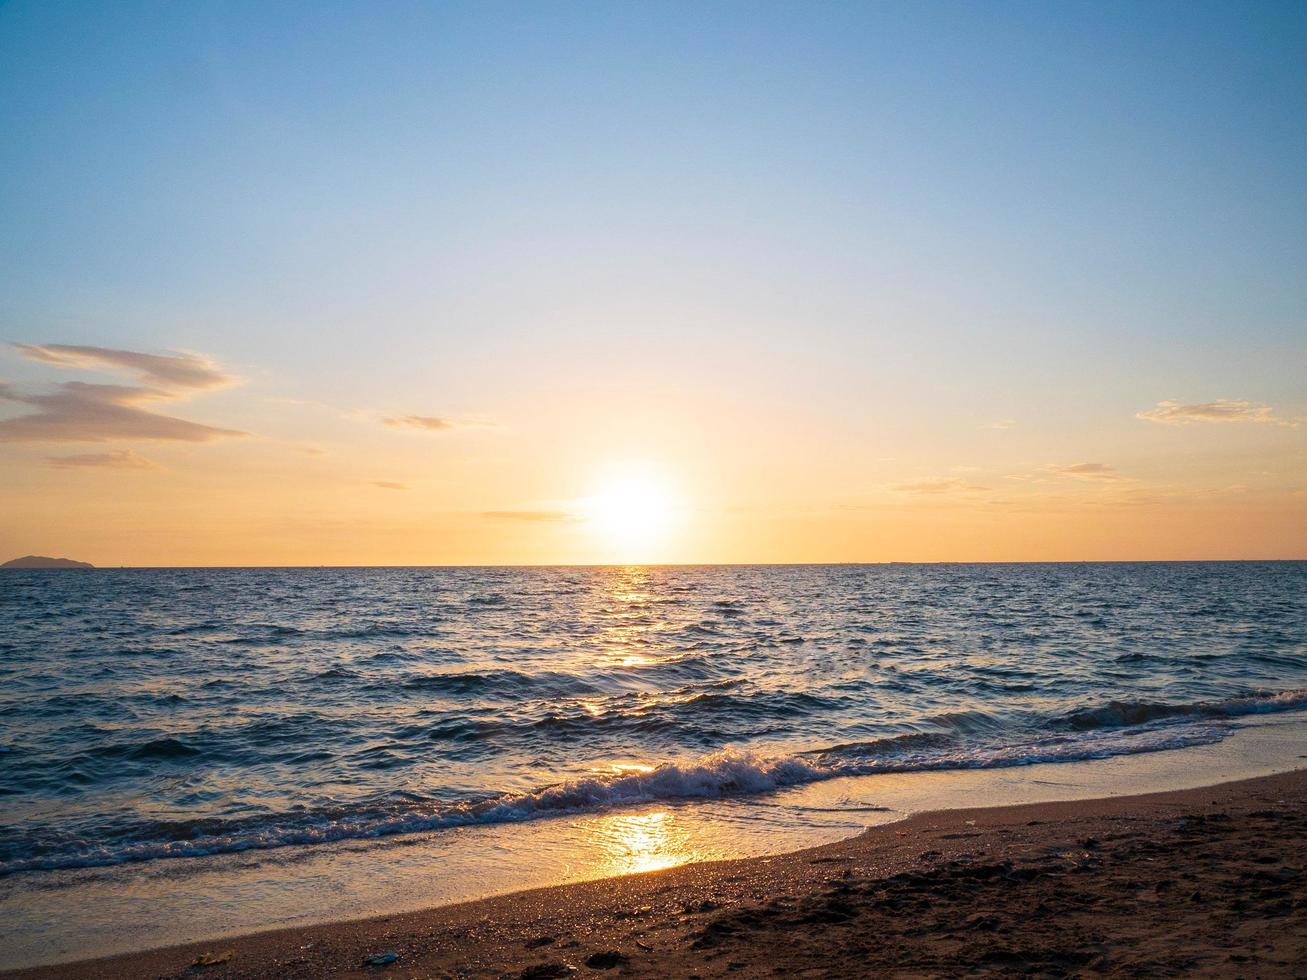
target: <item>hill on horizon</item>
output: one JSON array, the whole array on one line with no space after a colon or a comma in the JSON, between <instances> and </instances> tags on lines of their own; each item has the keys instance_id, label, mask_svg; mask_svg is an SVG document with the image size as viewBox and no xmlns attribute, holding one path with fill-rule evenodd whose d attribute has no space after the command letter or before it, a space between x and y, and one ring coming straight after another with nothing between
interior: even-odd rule
<instances>
[{"instance_id":1,"label":"hill on horizon","mask_svg":"<svg viewBox=\"0 0 1307 980\"><path fill-rule=\"evenodd\" d=\"M70 569L75 568L80 569L95 568L92 564L71 559L32 555L28 555L5 562L0 564L0 568L35 569Z\"/></svg>"}]
</instances>

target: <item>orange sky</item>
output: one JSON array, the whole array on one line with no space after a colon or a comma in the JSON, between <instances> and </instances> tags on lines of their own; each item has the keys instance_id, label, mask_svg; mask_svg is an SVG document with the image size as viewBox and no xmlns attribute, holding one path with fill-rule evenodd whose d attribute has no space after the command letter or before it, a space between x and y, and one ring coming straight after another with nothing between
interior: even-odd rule
<instances>
[{"instance_id":1,"label":"orange sky","mask_svg":"<svg viewBox=\"0 0 1307 980\"><path fill-rule=\"evenodd\" d=\"M1140 408L1086 423L1046 422L1037 416L987 421L920 414L834 424L816 417L768 416L722 398L662 388L603 391L601 412L576 378L572 396L543 403L541 410L447 418L399 408L340 408L282 398L268 381L243 379L210 357L51 347L8 350L4 357L36 371L20 390L40 393L0 420L0 449L6 462L0 547L7 553L70 556L102 565L465 564L1290 558L1307 555L1307 495L1302 488L1304 430L1274 408L1233 402ZM76 385L109 384L134 407L63 398Z\"/></svg>"}]
</instances>

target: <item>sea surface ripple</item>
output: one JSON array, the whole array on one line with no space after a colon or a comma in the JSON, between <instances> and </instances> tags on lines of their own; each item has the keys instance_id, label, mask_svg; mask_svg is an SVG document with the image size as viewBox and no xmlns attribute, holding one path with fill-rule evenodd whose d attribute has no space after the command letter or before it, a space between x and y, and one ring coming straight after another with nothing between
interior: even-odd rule
<instances>
[{"instance_id":1,"label":"sea surface ripple","mask_svg":"<svg viewBox=\"0 0 1307 980\"><path fill-rule=\"evenodd\" d=\"M1249 715L1307 707L1307 562L1245 563L508 568L149 569L0 572L0 874L191 856L549 816L659 799L742 797L840 775L1081 760L1218 741Z\"/></svg>"}]
</instances>

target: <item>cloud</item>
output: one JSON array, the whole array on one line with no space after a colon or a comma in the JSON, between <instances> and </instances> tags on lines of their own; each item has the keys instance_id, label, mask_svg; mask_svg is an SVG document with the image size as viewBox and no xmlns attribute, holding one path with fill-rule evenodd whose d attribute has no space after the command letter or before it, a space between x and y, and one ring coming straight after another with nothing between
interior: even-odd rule
<instances>
[{"instance_id":1,"label":"cloud","mask_svg":"<svg viewBox=\"0 0 1307 980\"><path fill-rule=\"evenodd\" d=\"M891 485L890 489L899 492L922 494L941 494L970 491L988 491L988 487L975 485L958 478L933 478Z\"/></svg>"},{"instance_id":2,"label":"cloud","mask_svg":"<svg viewBox=\"0 0 1307 980\"><path fill-rule=\"evenodd\" d=\"M413 428L428 431L446 431L458 427L457 423L447 419L433 416L408 415L396 417L387 417L382 419L383 423L388 426L402 428Z\"/></svg>"},{"instance_id":3,"label":"cloud","mask_svg":"<svg viewBox=\"0 0 1307 980\"><path fill-rule=\"evenodd\" d=\"M126 373L145 383L141 386L65 382L43 392L24 391L11 384L0 383L0 400L26 405L36 411L0 421L0 442L33 441L58 442L98 442L115 439L199 441L248 435L244 432L205 425L154 411L149 406L154 403L180 399L191 393L235 384L238 379L220 370L212 360L197 354L173 352L163 355L92 346L53 344L36 345L16 343L11 345L26 358L62 367L107 369ZM116 465L103 461L85 465Z\"/></svg>"},{"instance_id":4,"label":"cloud","mask_svg":"<svg viewBox=\"0 0 1307 980\"><path fill-rule=\"evenodd\" d=\"M119 450L102 453L94 453L47 457L45 461L48 466L64 469L99 468L155 470L159 468L157 464L129 450Z\"/></svg>"},{"instance_id":5,"label":"cloud","mask_svg":"<svg viewBox=\"0 0 1307 980\"><path fill-rule=\"evenodd\" d=\"M1015 420L1011 419L1003 419L984 424L979 427L984 429L1005 430L1013 428L1017 425Z\"/></svg>"},{"instance_id":6,"label":"cloud","mask_svg":"<svg viewBox=\"0 0 1307 980\"><path fill-rule=\"evenodd\" d=\"M1215 423L1257 423L1296 426L1298 421L1283 419L1275 416L1270 406L1241 400L1219 399L1212 402L1186 405L1172 400L1160 401L1155 408L1135 413L1138 419L1164 424Z\"/></svg>"},{"instance_id":7,"label":"cloud","mask_svg":"<svg viewBox=\"0 0 1307 980\"><path fill-rule=\"evenodd\" d=\"M1099 462L1088 462L1076 464L1066 465L1050 464L1045 469L1058 475L1087 480L1116 480L1120 478L1111 465Z\"/></svg>"},{"instance_id":8,"label":"cloud","mask_svg":"<svg viewBox=\"0 0 1307 980\"><path fill-rule=\"evenodd\" d=\"M409 486L403 483L388 481L372 481L371 485L380 488L390 490L408 490Z\"/></svg>"},{"instance_id":9,"label":"cloud","mask_svg":"<svg viewBox=\"0 0 1307 980\"><path fill-rule=\"evenodd\" d=\"M381 423L392 428L413 429L424 432L445 432L475 428L498 428L498 424L487 419L473 417L456 418L412 414L396 416L379 416ZM377 419L378 415L362 410L357 410L345 413L349 417L358 418Z\"/></svg>"},{"instance_id":10,"label":"cloud","mask_svg":"<svg viewBox=\"0 0 1307 980\"><path fill-rule=\"evenodd\" d=\"M202 355L180 352L161 355L92 346L54 344L36 345L13 343L13 347L29 359L63 367L82 368L103 368L124 371L147 383L169 389L198 390L217 388L235 384L238 379L221 371L214 362Z\"/></svg>"},{"instance_id":11,"label":"cloud","mask_svg":"<svg viewBox=\"0 0 1307 980\"><path fill-rule=\"evenodd\" d=\"M487 511L480 514L483 518L491 520L525 521L532 522L562 522L575 520L575 516L565 511L522 510L514 511Z\"/></svg>"},{"instance_id":12,"label":"cloud","mask_svg":"<svg viewBox=\"0 0 1307 980\"><path fill-rule=\"evenodd\" d=\"M64 382L50 393L40 394L22 393L11 385L0 384L0 399L36 408L36 412L0 421L0 442L33 441L66 442L74 441L97 442L114 439L167 440L202 442L225 437L244 436L248 433L209 426L148 410L144 405L173 398L172 394L152 389L128 386Z\"/></svg>"}]
</instances>

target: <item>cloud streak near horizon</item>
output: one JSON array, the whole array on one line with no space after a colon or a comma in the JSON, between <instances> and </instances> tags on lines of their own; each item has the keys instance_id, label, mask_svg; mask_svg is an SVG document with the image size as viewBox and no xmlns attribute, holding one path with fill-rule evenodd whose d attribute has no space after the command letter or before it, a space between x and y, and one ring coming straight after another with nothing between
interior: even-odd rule
<instances>
[{"instance_id":1,"label":"cloud streak near horizon","mask_svg":"<svg viewBox=\"0 0 1307 980\"><path fill-rule=\"evenodd\" d=\"M959 478L933 478L895 484L890 487L892 491L917 494L942 494L975 491L979 492L988 491L989 487L972 484Z\"/></svg>"},{"instance_id":2,"label":"cloud streak near horizon","mask_svg":"<svg viewBox=\"0 0 1307 980\"><path fill-rule=\"evenodd\" d=\"M576 516L566 511L544 510L511 510L509 511L486 511L481 513L482 518L490 520L536 522L566 522L576 520Z\"/></svg>"},{"instance_id":3,"label":"cloud streak near horizon","mask_svg":"<svg viewBox=\"0 0 1307 980\"><path fill-rule=\"evenodd\" d=\"M1242 400L1219 399L1209 403L1183 404L1173 400L1160 401L1155 408L1136 413L1136 418L1162 424L1216 423L1254 423L1296 426L1298 422L1277 417L1270 406Z\"/></svg>"},{"instance_id":4,"label":"cloud streak near horizon","mask_svg":"<svg viewBox=\"0 0 1307 980\"><path fill-rule=\"evenodd\" d=\"M249 433L205 425L151 411L141 406L172 398L170 394L140 387L64 382L53 393L35 394L20 392L11 385L0 386L0 399L36 408L36 412L0 421L0 442L99 442L116 439L203 442L226 437L242 437Z\"/></svg>"},{"instance_id":5,"label":"cloud streak near horizon","mask_svg":"<svg viewBox=\"0 0 1307 980\"><path fill-rule=\"evenodd\" d=\"M457 423L445 418L431 416L407 415L408 416L387 417L382 419L384 425L399 428L411 428L428 431L447 431L458 427Z\"/></svg>"},{"instance_id":6,"label":"cloud streak near horizon","mask_svg":"<svg viewBox=\"0 0 1307 980\"><path fill-rule=\"evenodd\" d=\"M77 381L57 383L52 390L33 392L0 381L0 400L35 408L35 412L0 420L0 442L100 442L119 439L199 442L249 435L245 432L197 423L152 410L150 405L184 398L187 394L235 384L238 379L220 370L210 359L190 354L159 355L91 346L15 344L11 345L28 359L67 368L97 368L128 373L147 385L100 384Z\"/></svg>"},{"instance_id":7,"label":"cloud streak near horizon","mask_svg":"<svg viewBox=\"0 0 1307 980\"><path fill-rule=\"evenodd\" d=\"M94 453L47 457L45 461L48 466L61 469L74 469L97 468L151 470L159 469L158 464L137 454L129 449L102 453Z\"/></svg>"},{"instance_id":8,"label":"cloud streak near horizon","mask_svg":"<svg viewBox=\"0 0 1307 980\"><path fill-rule=\"evenodd\" d=\"M1048 471L1058 475L1087 480L1101 480L1105 481L1116 480L1120 478L1112 465L1100 462L1087 462L1078 464L1064 465L1051 464L1047 467Z\"/></svg>"},{"instance_id":9,"label":"cloud streak near horizon","mask_svg":"<svg viewBox=\"0 0 1307 980\"><path fill-rule=\"evenodd\" d=\"M12 343L13 347L29 359L62 367L124 371L133 375L140 381L170 389L200 390L224 387L237 383L239 379L220 370L213 361L201 355L183 352L160 355L94 346L54 344L35 345Z\"/></svg>"}]
</instances>

